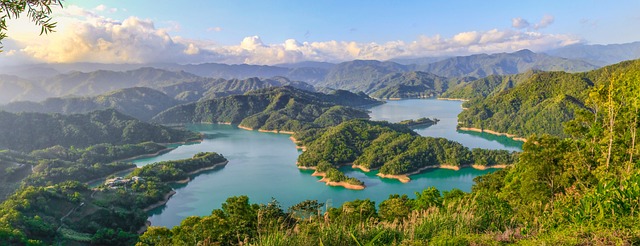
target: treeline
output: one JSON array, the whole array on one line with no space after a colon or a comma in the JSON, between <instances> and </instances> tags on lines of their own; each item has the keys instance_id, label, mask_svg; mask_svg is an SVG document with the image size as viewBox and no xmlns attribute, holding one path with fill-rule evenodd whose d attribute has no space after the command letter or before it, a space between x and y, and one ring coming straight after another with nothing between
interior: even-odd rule
<instances>
[{"instance_id":1,"label":"treeline","mask_svg":"<svg viewBox=\"0 0 640 246\"><path fill-rule=\"evenodd\" d=\"M150 164L136 169L130 174L127 176L137 176L145 178L156 177L162 182L173 182L188 179L192 172L196 172L202 169L211 168L217 165L223 164L228 160L221 155L214 152L204 152L194 155L192 158L188 159L172 161L166 161Z\"/></svg>"},{"instance_id":2,"label":"treeline","mask_svg":"<svg viewBox=\"0 0 640 246\"><path fill-rule=\"evenodd\" d=\"M637 130L640 126L640 68L627 71L614 71L608 78L608 83L589 89L588 100L593 103L587 110L580 111L567 125L566 130L572 138L559 138L551 135L531 136L523 146L523 151L513 166L477 178L470 194L455 190L443 193L433 188L425 189L414 197L392 195L377 206L369 200L357 200L344 203L341 207L323 210L324 204L317 201L304 201L285 212L275 201L265 205L250 204L247 197L232 197L210 215L202 217L190 217L174 228L152 227L140 237L138 245L170 245L195 243L229 245L310 245L500 245L505 244L538 245L634 245L640 242L640 158L637 140L640 135ZM386 128L391 128L388 123L370 123L375 131L354 131L368 125L366 121L351 121L330 129L325 132L351 129L343 139L333 142L305 142L309 154L313 145L322 143L337 153L333 158L354 158L355 147L370 143ZM501 155L472 149L472 154L485 155L484 162L503 160ZM299 138L308 140L326 133L315 131ZM415 137L411 133L398 135L398 141L405 141ZM350 124L360 127L345 128ZM335 146L352 147L342 149Z\"/></svg>"},{"instance_id":3,"label":"treeline","mask_svg":"<svg viewBox=\"0 0 640 246\"><path fill-rule=\"evenodd\" d=\"M597 102L589 100L589 93L594 88L599 88L609 83L617 74L634 72L639 66L640 60L625 62L588 72L571 74L563 72L538 72L528 76L524 73L523 78L514 77L517 85L510 89L500 89L501 86L511 86L508 78L501 85L495 85L495 89L502 92L491 92L487 98L478 97L463 104L466 109L459 116L459 126L476 128L514 134L522 137L526 137L532 134L540 134L545 133L557 136L566 137L570 136L563 131L563 125L576 117L577 112L585 110L599 110L595 106ZM525 79L519 83L519 79Z\"/></svg>"},{"instance_id":4,"label":"treeline","mask_svg":"<svg viewBox=\"0 0 640 246\"><path fill-rule=\"evenodd\" d=\"M250 92L246 94L227 97L178 106L165 111L153 118L153 122L164 123L171 123L228 122L254 129L296 131L312 128L331 126L348 119L361 118L369 118L364 110L352 108L351 106L362 106L378 102L363 94L355 94L344 91L337 91L331 94L314 93L290 87L276 87Z\"/></svg>"},{"instance_id":5,"label":"treeline","mask_svg":"<svg viewBox=\"0 0 640 246\"><path fill-rule=\"evenodd\" d=\"M172 189L166 183L187 178L190 173L225 162L226 158L216 153L197 153L193 158L182 160L162 162L148 165L133 172L128 177L137 176L141 179L129 179L125 182L110 187L100 186L94 190L76 181L71 181L74 177L68 177L67 181L45 186L39 183L25 185L0 205L0 241L12 245L43 245L58 244L125 245L133 245L138 237L137 233L147 220L147 210L152 206L167 199ZM45 161L53 163L65 162L57 159ZM55 177L47 177L46 181L51 182ZM77 171L74 175L83 175ZM110 162L107 166L116 164Z\"/></svg>"},{"instance_id":6,"label":"treeline","mask_svg":"<svg viewBox=\"0 0 640 246\"><path fill-rule=\"evenodd\" d=\"M405 120L398 122L398 124L405 125L408 127L412 128L417 127L427 127L438 123L440 121L436 118L432 119L424 117L422 118Z\"/></svg>"},{"instance_id":7,"label":"treeline","mask_svg":"<svg viewBox=\"0 0 640 246\"><path fill-rule=\"evenodd\" d=\"M345 182L352 185L360 185L358 186L364 185L364 182L356 178L347 176L332 165L327 162L322 162L317 165L315 171L319 173L323 173L325 179L329 182Z\"/></svg>"},{"instance_id":8,"label":"treeline","mask_svg":"<svg viewBox=\"0 0 640 246\"><path fill-rule=\"evenodd\" d=\"M199 135L191 132L173 129L166 127L144 123L131 117L122 114L112 109L83 114L69 115L33 113L20 113L16 114L0 111L0 148L9 149L25 152L52 147L58 145L65 147L86 147L97 144L108 143L116 145L129 144L135 144L148 141L159 143L180 142L198 139Z\"/></svg>"},{"instance_id":9,"label":"treeline","mask_svg":"<svg viewBox=\"0 0 640 246\"><path fill-rule=\"evenodd\" d=\"M303 140L302 144L308 149L299 156L298 165L306 167L312 167L323 162L327 162L333 165L340 165L349 163L369 169L380 169L380 173L396 175L409 173L427 167L443 165L462 166L477 164L491 165L500 164L513 164L517 159L517 154L506 151L496 150L478 150L472 151L458 143L442 138L423 137L401 125L382 122L374 122L366 120L352 120L326 130L322 132L304 132L293 136L297 139Z\"/></svg>"},{"instance_id":10,"label":"treeline","mask_svg":"<svg viewBox=\"0 0 640 246\"><path fill-rule=\"evenodd\" d=\"M135 144L115 145L107 143L93 145L86 148L77 148L73 146L69 148L66 148L59 145L44 149L32 151L29 155L39 159L57 159L74 162L95 164L96 163L108 163L138 156L158 153L169 149L165 146L152 142L142 142L144 143Z\"/></svg>"}]
</instances>

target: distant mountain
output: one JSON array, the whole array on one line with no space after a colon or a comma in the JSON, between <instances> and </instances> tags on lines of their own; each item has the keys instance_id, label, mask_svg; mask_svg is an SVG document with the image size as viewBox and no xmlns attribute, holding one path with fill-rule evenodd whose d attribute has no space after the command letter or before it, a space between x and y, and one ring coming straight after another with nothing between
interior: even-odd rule
<instances>
[{"instance_id":1,"label":"distant mountain","mask_svg":"<svg viewBox=\"0 0 640 246\"><path fill-rule=\"evenodd\" d=\"M634 43L602 45L594 45L576 44L544 52L550 55L572 59L576 59L583 60L595 65L602 66L608 65L627 60L640 59L640 42L632 42Z\"/></svg>"},{"instance_id":2,"label":"distant mountain","mask_svg":"<svg viewBox=\"0 0 640 246\"><path fill-rule=\"evenodd\" d=\"M198 80L203 78L192 74L184 72L175 72L159 69L146 67L134 70L121 72L101 70L87 73L79 72L75 72L59 75L45 80L41 82L41 87L50 93L55 96L65 96L69 95L84 96L93 96L120 89L135 87L150 87L154 88L159 86Z\"/></svg>"},{"instance_id":3,"label":"distant mountain","mask_svg":"<svg viewBox=\"0 0 640 246\"><path fill-rule=\"evenodd\" d=\"M386 76L393 73L401 73L411 71L410 67L392 62L384 62L373 60L354 60L354 61L339 63L329 70L323 82L316 84L319 86L327 87L335 89L340 89L354 91L365 91L369 88L371 84L377 83L381 79Z\"/></svg>"},{"instance_id":4,"label":"distant mountain","mask_svg":"<svg viewBox=\"0 0 640 246\"><path fill-rule=\"evenodd\" d=\"M531 70L523 73L512 75L491 75L487 77L460 84L460 85L451 88L441 95L441 97L446 98L469 99L476 97L486 97L491 96L514 87L524 81L539 73L544 73L540 71Z\"/></svg>"},{"instance_id":5,"label":"distant mountain","mask_svg":"<svg viewBox=\"0 0 640 246\"><path fill-rule=\"evenodd\" d=\"M293 68L318 68L325 69L327 70L333 68L336 64L334 63L324 62L306 61L302 61L304 62L292 63L286 63L274 65L278 67Z\"/></svg>"},{"instance_id":6,"label":"distant mountain","mask_svg":"<svg viewBox=\"0 0 640 246\"><path fill-rule=\"evenodd\" d=\"M404 65L425 65L433 63L444 60L449 58L451 57L421 57L417 58L397 58L391 59L388 61L398 63Z\"/></svg>"},{"instance_id":7,"label":"distant mountain","mask_svg":"<svg viewBox=\"0 0 640 246\"><path fill-rule=\"evenodd\" d=\"M197 136L193 133L145 123L120 113L112 109L83 114L66 115L56 114L28 113L12 113L0 111L0 149L8 149L27 152L59 145L65 147L84 147L101 143L110 143L115 145L139 143L149 141L160 143L177 142L186 141Z\"/></svg>"},{"instance_id":8,"label":"distant mountain","mask_svg":"<svg viewBox=\"0 0 640 246\"><path fill-rule=\"evenodd\" d=\"M32 102L28 101L14 102L8 104L0 107L0 110L17 113L18 112L60 113L65 114L72 114L85 113L103 109L113 108L124 114L134 117L140 120L147 121L160 112L176 105L180 102L172 98L159 91L148 88L140 87L131 88L122 89L94 97L49 98L41 102Z\"/></svg>"},{"instance_id":9,"label":"distant mountain","mask_svg":"<svg viewBox=\"0 0 640 246\"><path fill-rule=\"evenodd\" d=\"M228 122L252 129L271 130L297 131L311 128L328 126L337 124L345 120L357 118L368 118L367 113L363 110L352 108L354 106L360 106L380 103L363 94L355 94L345 91L338 91L333 94L325 94L306 91L287 86L288 87L275 87L249 92L243 95L236 95L177 106L169 109L154 117L152 121L165 124L170 123L215 122Z\"/></svg>"},{"instance_id":10,"label":"distant mountain","mask_svg":"<svg viewBox=\"0 0 640 246\"><path fill-rule=\"evenodd\" d=\"M38 85L33 81L25 79L10 75L0 75L0 104L5 104L14 101L22 100L39 101L50 96L50 93L49 93Z\"/></svg>"},{"instance_id":11,"label":"distant mountain","mask_svg":"<svg viewBox=\"0 0 640 246\"><path fill-rule=\"evenodd\" d=\"M468 56L460 56L425 65L417 65L414 69L419 71L423 71L446 77L468 77L483 78L492 75L517 74L530 70L577 72L593 70L599 67L584 61L555 57L540 53L535 53L529 50L522 50L514 53L481 54Z\"/></svg>"},{"instance_id":12,"label":"distant mountain","mask_svg":"<svg viewBox=\"0 0 640 246\"><path fill-rule=\"evenodd\" d=\"M291 86L300 89L310 91L315 91L314 87L304 82L296 81L292 81L284 77L275 77L271 79L260 79L255 77L242 80L238 79L219 80L205 92L200 100L214 99L231 95L239 95L250 91L274 87Z\"/></svg>"},{"instance_id":13,"label":"distant mountain","mask_svg":"<svg viewBox=\"0 0 640 246\"><path fill-rule=\"evenodd\" d=\"M371 84L365 92L375 98L391 99L410 98L423 98L432 97L440 94L447 90L449 87L450 80L449 79L425 72L414 71L412 72L390 74L382 78L376 84Z\"/></svg>"},{"instance_id":14,"label":"distant mountain","mask_svg":"<svg viewBox=\"0 0 640 246\"><path fill-rule=\"evenodd\" d=\"M293 67L289 68L285 67L270 66L264 65L251 65L245 64L233 65L214 63L205 63L201 64L177 65L160 65L159 68L175 71L183 71L204 77L231 79L244 79L253 77L268 78L282 76L295 80L304 81L312 84L322 80L326 74L326 69L318 67Z\"/></svg>"}]
</instances>

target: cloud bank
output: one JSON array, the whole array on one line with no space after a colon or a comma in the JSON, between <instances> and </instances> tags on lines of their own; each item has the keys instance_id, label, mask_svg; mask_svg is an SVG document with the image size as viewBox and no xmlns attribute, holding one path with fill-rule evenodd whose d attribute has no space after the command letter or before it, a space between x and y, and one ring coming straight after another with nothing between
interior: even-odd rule
<instances>
[{"instance_id":1,"label":"cloud bank","mask_svg":"<svg viewBox=\"0 0 640 246\"><path fill-rule=\"evenodd\" d=\"M337 62L358 59L386 60L399 57L451 56L483 53L511 52L523 49L541 51L581 42L576 37L560 34L546 34L536 31L553 23L553 16L544 16L539 23L532 24L521 18L513 18L512 25L513 29L462 32L450 37L443 37L439 35L417 37L413 42L395 41L380 43L361 43L335 40L311 42L303 42L293 39L288 39L276 44L265 44L258 35L246 37L236 45L223 46L209 40L192 40L170 34L168 29L156 28L153 21L132 17L119 21L100 16L99 12L118 10L104 6L99 6L94 10L87 10L76 7L65 8L62 16L58 21L62 24L57 32L44 38L16 38L10 41L11 47L5 46L5 52L0 53L0 60L6 60L10 57L16 61L62 62L139 63L168 62L187 63L217 62L226 63L269 64L288 63L304 61L320 61ZM221 27L212 27L209 31L222 31Z\"/></svg>"}]
</instances>

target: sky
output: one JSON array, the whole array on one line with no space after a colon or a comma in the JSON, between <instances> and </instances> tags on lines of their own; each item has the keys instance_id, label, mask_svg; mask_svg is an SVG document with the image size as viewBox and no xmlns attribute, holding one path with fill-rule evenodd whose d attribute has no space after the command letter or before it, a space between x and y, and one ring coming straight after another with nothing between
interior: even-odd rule
<instances>
[{"instance_id":1,"label":"sky","mask_svg":"<svg viewBox=\"0 0 640 246\"><path fill-rule=\"evenodd\" d=\"M506 52L528 49L539 52L575 44L613 44L640 41L640 1L634 0L607 1L603 0L562 1L498 0L485 1L475 0L417 0L389 1L377 0L305 1L299 0L241 1L196 1L118 0L105 1L87 0L63 0L63 8L54 8L53 20L58 23L55 33L39 37L39 29L23 18L9 21L9 38L3 40L4 52L0 53L0 64L93 62L106 63L152 63L157 62L190 63L216 62L234 64L242 63L267 65L308 61L340 62L357 59L387 60L397 58L434 57Z\"/></svg>"}]
</instances>

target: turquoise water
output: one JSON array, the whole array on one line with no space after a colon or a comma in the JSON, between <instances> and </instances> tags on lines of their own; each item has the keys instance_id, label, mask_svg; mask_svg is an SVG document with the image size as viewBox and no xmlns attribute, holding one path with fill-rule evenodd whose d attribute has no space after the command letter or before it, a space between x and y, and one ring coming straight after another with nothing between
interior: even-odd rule
<instances>
[{"instance_id":1,"label":"turquoise water","mask_svg":"<svg viewBox=\"0 0 640 246\"><path fill-rule=\"evenodd\" d=\"M457 116L462 110L461 101L451 101L431 99L411 99L407 100L389 101L387 103L368 109L371 111L370 115L372 120L385 120L391 122L397 122L409 119L417 119L422 117L435 118L440 120L437 124L421 129L414 130L421 135L426 136L441 137L458 142L470 148L501 149L505 149L513 151L520 151L522 147L522 142L512 140L511 138L484 133L456 130L457 120Z\"/></svg>"},{"instance_id":2,"label":"turquoise water","mask_svg":"<svg viewBox=\"0 0 640 246\"><path fill-rule=\"evenodd\" d=\"M458 171L439 169L430 170L420 174L411 176L412 181L404 184L396 180L378 178L374 172L365 173L346 167L341 168L347 175L356 177L365 182L367 189L359 191L338 187L331 187L319 182L319 178L311 176L312 171L298 169L295 164L299 152L290 140L288 135L241 130L234 126L224 125L200 124L186 126L192 130L206 133L208 137L204 142L178 146L175 150L157 157L140 159L133 162L140 166L159 161L189 158L198 152L213 151L223 154L230 162L223 168L206 172L194 177L190 183L174 186L176 193L167 204L150 212L151 225L173 227L186 217L207 215L220 206L229 196L248 195L252 203L267 203L273 198L277 199L285 209L290 206L307 199L318 200L335 207L346 201L357 199L371 199L378 204L392 194L413 194L431 186L444 190L458 188L469 192L474 178L491 171L465 168ZM504 140L488 139L481 136L462 133L455 130L455 116L450 121L451 116L460 110L460 102L429 100L404 100L391 102L370 109L374 120L398 121L404 119L424 117L435 117L442 120L437 125L424 129L417 129L419 134L451 138L471 147L486 147L518 150L517 146L500 143Z\"/></svg>"}]
</instances>

